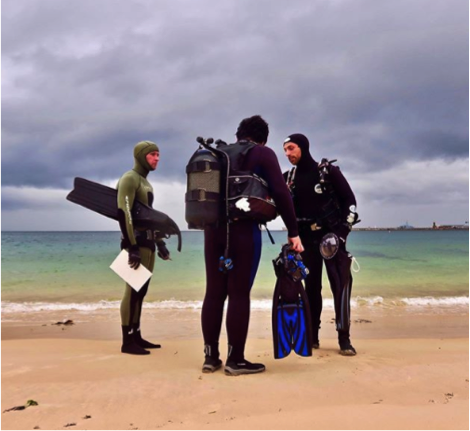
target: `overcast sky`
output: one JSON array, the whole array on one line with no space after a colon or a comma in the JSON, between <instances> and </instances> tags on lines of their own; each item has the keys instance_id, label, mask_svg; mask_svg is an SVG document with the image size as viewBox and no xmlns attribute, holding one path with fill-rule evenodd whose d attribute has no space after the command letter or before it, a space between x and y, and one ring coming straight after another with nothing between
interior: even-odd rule
<instances>
[{"instance_id":1,"label":"overcast sky","mask_svg":"<svg viewBox=\"0 0 470 431\"><path fill-rule=\"evenodd\" d=\"M335 158L356 194L362 226L396 226L406 222L417 227L468 221L469 172L468 113L469 45L467 0L255 0L187 0L127 1L100 0L3 0L1 13L2 61L2 230L114 230L118 224L64 200L76 175L114 186L121 174L133 166L132 149L139 140L152 140L160 146L161 160L158 170L148 176L155 189L155 207L173 217L184 230L187 226L184 220L185 164L197 147L195 139L199 135L232 141L240 119L260 113L270 124L269 146L275 150L284 171L290 166L282 151L282 142L289 133L303 133L310 139L313 158ZM270 227L279 228L283 222L277 221Z\"/></svg>"}]
</instances>

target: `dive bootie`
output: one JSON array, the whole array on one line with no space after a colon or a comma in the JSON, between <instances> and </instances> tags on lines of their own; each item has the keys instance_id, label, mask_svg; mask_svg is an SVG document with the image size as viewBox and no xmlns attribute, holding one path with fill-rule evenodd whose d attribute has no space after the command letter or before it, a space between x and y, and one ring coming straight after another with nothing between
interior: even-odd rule
<instances>
[{"instance_id":1,"label":"dive bootie","mask_svg":"<svg viewBox=\"0 0 470 431\"><path fill-rule=\"evenodd\" d=\"M338 334L338 338L340 349L339 353L344 356L355 356L357 353L355 349L352 345L350 340L349 333L343 335L340 331Z\"/></svg>"},{"instance_id":2,"label":"dive bootie","mask_svg":"<svg viewBox=\"0 0 470 431\"><path fill-rule=\"evenodd\" d=\"M224 371L226 375L233 376L237 376L247 374L254 374L264 372L266 368L264 364L258 363L252 363L244 359L240 361L237 361L228 359L225 366Z\"/></svg>"},{"instance_id":3,"label":"dive bootie","mask_svg":"<svg viewBox=\"0 0 470 431\"><path fill-rule=\"evenodd\" d=\"M161 344L154 344L142 338L140 329L140 325L133 325L133 331L135 343L141 347L145 349L156 349L161 348Z\"/></svg>"},{"instance_id":4,"label":"dive bootie","mask_svg":"<svg viewBox=\"0 0 470 431\"><path fill-rule=\"evenodd\" d=\"M205 345L204 347L205 359L204 363L202 367L202 373L212 373L216 371L222 367L222 362L219 358L219 353L218 346Z\"/></svg>"},{"instance_id":5,"label":"dive bootie","mask_svg":"<svg viewBox=\"0 0 470 431\"><path fill-rule=\"evenodd\" d=\"M236 376L246 374L254 374L264 372L266 368L263 364L257 363L252 363L244 359L244 347L238 346L234 346L228 343L228 357L225 366L224 371L226 375L232 376Z\"/></svg>"},{"instance_id":6,"label":"dive bootie","mask_svg":"<svg viewBox=\"0 0 470 431\"><path fill-rule=\"evenodd\" d=\"M320 348L319 335L319 331L320 327L318 326L314 326L312 332L312 348L314 349L318 349Z\"/></svg>"},{"instance_id":7,"label":"dive bootie","mask_svg":"<svg viewBox=\"0 0 470 431\"><path fill-rule=\"evenodd\" d=\"M147 355L151 353L142 347L137 344L134 337L134 332L131 326L122 326L122 334L123 340L121 350L122 353L137 355Z\"/></svg>"}]
</instances>

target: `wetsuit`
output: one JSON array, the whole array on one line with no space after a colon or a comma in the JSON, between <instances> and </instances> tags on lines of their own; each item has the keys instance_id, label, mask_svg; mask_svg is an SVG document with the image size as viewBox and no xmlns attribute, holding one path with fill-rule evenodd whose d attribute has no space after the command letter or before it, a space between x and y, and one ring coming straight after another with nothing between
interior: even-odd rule
<instances>
[{"instance_id":1,"label":"wetsuit","mask_svg":"<svg viewBox=\"0 0 470 431\"><path fill-rule=\"evenodd\" d=\"M244 350L248 331L250 311L250 291L256 275L261 255L261 230L256 222L249 220L240 220L230 223L230 256L233 261L233 268L226 273L219 271L219 259L224 253L226 242L226 224L216 228L205 228L205 237L206 292L202 309L202 326L206 355L219 359L219 338L221 329L225 299L228 297L228 306L226 318L226 324L229 348L227 361L244 361ZM276 155L270 148L257 145L245 157L242 169L255 173L267 181L271 195L288 230L288 237L298 237L297 225L292 200L283 178Z\"/></svg>"},{"instance_id":2,"label":"wetsuit","mask_svg":"<svg viewBox=\"0 0 470 431\"><path fill-rule=\"evenodd\" d=\"M350 212L350 206L356 206L356 200L350 186L338 167L330 165L328 177L340 207L337 216L340 222L331 227L325 217L324 208L332 197L322 191L320 185L320 175L318 164L311 156L308 146L308 141L303 145L302 141L296 142L302 150L302 155L295 169L294 177L289 180L299 227L299 234L305 250L302 254L303 261L309 272L305 282L312 318L313 344L319 346L318 335L321 322L320 318L322 310L322 271L323 259L319 248L321 240L325 234L332 232L342 238L339 255L347 254L345 241L349 232L349 227L344 223ZM333 277L330 270L329 274L330 284L335 302L335 307L337 322L340 323L342 290L341 283L330 282ZM337 328L340 345L344 346L349 343L349 313L347 321ZM287 181L291 171L284 173L284 177ZM347 301L349 311L349 295ZM350 281L352 285L352 277Z\"/></svg>"},{"instance_id":3,"label":"wetsuit","mask_svg":"<svg viewBox=\"0 0 470 431\"><path fill-rule=\"evenodd\" d=\"M161 241L161 238L156 238L153 231L149 230L136 229L133 224L131 212L135 199L152 207L153 199L153 189L147 178L148 173L152 170L145 158L152 151L158 151L158 147L150 141L144 141L137 144L134 150L134 168L123 175L117 185L118 195L119 223L122 235L121 247L129 251L136 250L140 255L142 265L153 273L155 258L155 243ZM150 280L137 292L130 285L126 283L124 296L121 303L121 322L123 330L123 349L132 351L127 353L143 354L141 350L136 347L135 343L142 347L151 348L157 346L143 340L140 334L140 320L143 302L148 290Z\"/></svg>"}]
</instances>

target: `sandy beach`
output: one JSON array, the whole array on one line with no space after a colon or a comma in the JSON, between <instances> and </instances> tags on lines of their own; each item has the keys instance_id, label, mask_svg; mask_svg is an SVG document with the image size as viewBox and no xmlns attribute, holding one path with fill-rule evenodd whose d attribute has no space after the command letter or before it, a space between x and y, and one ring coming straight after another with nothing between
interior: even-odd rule
<instances>
[{"instance_id":1,"label":"sandy beach","mask_svg":"<svg viewBox=\"0 0 470 431\"><path fill-rule=\"evenodd\" d=\"M246 352L247 359L266 363L267 372L252 376L227 377L221 370L211 375L201 373L203 355L198 310L159 310L145 312L143 328L145 338L162 343L163 348L144 358L121 354L118 311L111 310L102 313L44 312L9 316L2 324L2 429L469 429L468 389L469 379L468 313L374 313L364 310L354 310L352 328L353 340L359 354L355 357L342 357L338 353L331 313L324 313L320 347L311 358L302 358L293 354L282 360L273 359L270 314L266 311L253 312ZM20 411L3 412L12 407L25 404L31 398L39 403ZM52 324L67 318L74 320L75 325L67 326ZM226 338L224 333L221 342L222 359L226 357Z\"/></svg>"}]
</instances>

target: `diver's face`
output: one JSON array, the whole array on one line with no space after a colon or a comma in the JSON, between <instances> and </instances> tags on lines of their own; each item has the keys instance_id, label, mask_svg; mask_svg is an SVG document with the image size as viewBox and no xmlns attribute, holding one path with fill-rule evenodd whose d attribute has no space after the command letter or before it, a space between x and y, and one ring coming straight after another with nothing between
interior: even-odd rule
<instances>
[{"instance_id":1,"label":"diver's face","mask_svg":"<svg viewBox=\"0 0 470 431\"><path fill-rule=\"evenodd\" d=\"M289 142L284 145L284 151L286 156L289 160L292 165L297 165L300 160L301 156L301 151L300 147L296 144L292 142Z\"/></svg>"},{"instance_id":2,"label":"diver's face","mask_svg":"<svg viewBox=\"0 0 470 431\"><path fill-rule=\"evenodd\" d=\"M158 151L154 151L146 155L146 160L152 170L155 170L157 167L159 160L159 153Z\"/></svg>"}]
</instances>

